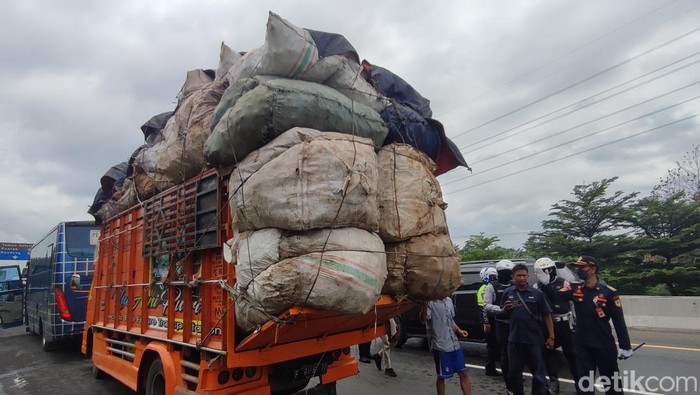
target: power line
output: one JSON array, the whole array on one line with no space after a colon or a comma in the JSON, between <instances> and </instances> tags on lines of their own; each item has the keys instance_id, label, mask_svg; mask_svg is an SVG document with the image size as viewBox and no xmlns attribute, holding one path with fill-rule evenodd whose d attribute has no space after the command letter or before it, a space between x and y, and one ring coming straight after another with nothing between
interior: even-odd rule
<instances>
[{"instance_id":1,"label":"power line","mask_svg":"<svg viewBox=\"0 0 700 395\"><path fill-rule=\"evenodd\" d=\"M445 195L452 194L466 190L502 179L515 175L547 165L558 162L565 159L588 152L629 139L678 123L688 120L697 116L699 114L693 114L693 115L674 121L640 132L615 140L581 151L569 155L565 157L560 158L511 173L476 184L472 185L453 191L445 193Z\"/></svg>"},{"instance_id":2,"label":"power line","mask_svg":"<svg viewBox=\"0 0 700 395\"><path fill-rule=\"evenodd\" d=\"M460 151L473 146L492 139L531 123L570 108L575 107L590 99L613 90L666 68L700 54L700 50L683 58L644 74L605 90L553 111L521 124L475 142L459 148ZM511 137L571 114L611 98L627 92L689 67L694 65L700 62L700 60L697 60L638 84L592 102L588 103L573 110L550 119L494 141L490 143L477 148L467 153L461 152L465 155L484 148Z\"/></svg>"},{"instance_id":3,"label":"power line","mask_svg":"<svg viewBox=\"0 0 700 395\"><path fill-rule=\"evenodd\" d=\"M662 9L667 7L672 4L677 2L679 0L673 0L661 6L622 25L600 36L581 45L574 49L569 51L534 68L526 72L521 74L510 80L502 83L496 87L464 102L459 105L446 110L445 113L448 113L461 106L471 103L488 95L512 83L568 56L616 32L644 18L657 12ZM673 19L685 13L685 12L670 18Z\"/></svg>"},{"instance_id":4,"label":"power line","mask_svg":"<svg viewBox=\"0 0 700 395\"><path fill-rule=\"evenodd\" d=\"M692 98L639 116L591 133L546 149L496 166L485 170L477 174L482 174L518 161L532 157L551 150L604 132L635 121L645 118L658 113L681 105L700 98L700 95ZM694 85L700 84L700 80L691 84L648 100L638 104L605 116L576 126L571 128L560 131L552 135L545 137L498 154L492 157L475 163L479 163L533 144L562 134L586 125L601 119L615 114L656 99L660 97ZM473 176L474 175L469 175L441 184L444 186L449 185Z\"/></svg>"},{"instance_id":5,"label":"power line","mask_svg":"<svg viewBox=\"0 0 700 395\"><path fill-rule=\"evenodd\" d=\"M560 93L589 81L597 77L633 61L641 57L659 49L669 45L699 31L700 27L697 27L664 43L650 49L616 64L574 83L568 85L558 90L508 112L490 120L482 123L456 135L452 137L453 139L467 134L487 125L497 121L533 105L541 102Z\"/></svg>"},{"instance_id":6,"label":"power line","mask_svg":"<svg viewBox=\"0 0 700 395\"><path fill-rule=\"evenodd\" d=\"M633 108L650 102L659 98L673 94L692 86L700 84L700 80L664 93L643 101L627 107L583 123L547 136L541 138L503 152L494 155L488 158L473 162L472 165L496 158L503 155L525 147L532 144L546 140L590 124L623 112ZM684 103L685 102L681 102L643 115L628 121L618 124L617 126L652 115Z\"/></svg>"},{"instance_id":7,"label":"power line","mask_svg":"<svg viewBox=\"0 0 700 395\"><path fill-rule=\"evenodd\" d=\"M683 101L637 117L600 130L565 142L532 154L516 159L501 164L487 169L477 174L483 174L516 162L522 160L527 159L532 157L552 150L586 138L591 137L626 124L630 123L649 116L681 105L700 98L700 96L697 96ZM443 185L448 185L466 178L472 177L472 174L446 183ZM569 131L578 127L577 127L559 132L556 135ZM700 84L700 80L689 85L690 86ZM539 141L546 139L545 137ZM688 86L682 88L683 89Z\"/></svg>"}]
</instances>

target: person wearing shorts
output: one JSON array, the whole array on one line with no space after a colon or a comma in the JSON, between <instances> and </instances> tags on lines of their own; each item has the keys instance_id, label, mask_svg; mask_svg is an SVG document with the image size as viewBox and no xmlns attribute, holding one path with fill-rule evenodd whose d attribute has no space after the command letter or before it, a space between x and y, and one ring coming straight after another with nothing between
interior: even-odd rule
<instances>
[{"instance_id":1,"label":"person wearing shorts","mask_svg":"<svg viewBox=\"0 0 700 395\"><path fill-rule=\"evenodd\" d=\"M422 322L427 324L430 347L433 352L437 375L436 386L438 395L445 395L445 379L453 378L454 373L458 374L463 395L471 395L471 389L463 353L459 345L458 336L467 337L468 333L457 326L454 321L454 307L450 296L440 300L431 301L422 306L421 315Z\"/></svg>"}]
</instances>

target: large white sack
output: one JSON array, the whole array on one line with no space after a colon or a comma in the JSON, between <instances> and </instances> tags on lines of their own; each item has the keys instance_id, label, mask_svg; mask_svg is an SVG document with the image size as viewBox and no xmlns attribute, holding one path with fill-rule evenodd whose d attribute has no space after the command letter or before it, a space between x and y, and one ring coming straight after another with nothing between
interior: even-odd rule
<instances>
[{"instance_id":1,"label":"large white sack","mask_svg":"<svg viewBox=\"0 0 700 395\"><path fill-rule=\"evenodd\" d=\"M318 49L310 33L305 29L297 27L273 12L269 12L264 49L260 62L259 74L269 74L315 82L323 82L337 70L342 56L336 55L320 59Z\"/></svg>"},{"instance_id":2,"label":"large white sack","mask_svg":"<svg viewBox=\"0 0 700 395\"><path fill-rule=\"evenodd\" d=\"M238 52L234 51L229 47L222 41L220 49L219 62L215 75L215 81L218 81L224 79L229 70L242 56Z\"/></svg>"},{"instance_id":3,"label":"large white sack","mask_svg":"<svg viewBox=\"0 0 700 395\"><path fill-rule=\"evenodd\" d=\"M311 244L318 244L315 248L322 247L330 230L330 237L335 240L325 246L334 245L335 249L322 252L313 252L299 256L285 259L273 265L258 275L243 293L242 297L236 301L236 323L246 330L251 330L269 320L271 316L277 315L294 306L308 306L323 310L352 314L363 314L370 310L379 296L386 276L386 267L382 240L375 234L358 229L344 228L346 229L320 230L312 234L299 235L300 239L314 240ZM302 248L314 248L310 244Z\"/></svg>"},{"instance_id":4,"label":"large white sack","mask_svg":"<svg viewBox=\"0 0 700 395\"><path fill-rule=\"evenodd\" d=\"M370 84L362 77L360 65L344 57L343 57L337 71L329 78L322 83L335 89L352 100L368 106L378 112L382 112L389 103L389 100L376 91L374 87Z\"/></svg>"},{"instance_id":5,"label":"large white sack","mask_svg":"<svg viewBox=\"0 0 700 395\"><path fill-rule=\"evenodd\" d=\"M300 128L294 128L284 133L264 147L248 155L232 173L229 186L230 205L233 217L242 230L273 228L292 230L303 230L323 228L356 227L372 231L378 230L379 214L377 200L377 162L371 140L341 133L321 132Z\"/></svg>"},{"instance_id":6,"label":"large white sack","mask_svg":"<svg viewBox=\"0 0 700 395\"><path fill-rule=\"evenodd\" d=\"M240 234L236 254L237 260L236 265L236 286L241 289L246 289L251 281L263 271L280 260L279 248L282 235L280 230L273 228L268 228L250 232L245 232Z\"/></svg>"},{"instance_id":7,"label":"large white sack","mask_svg":"<svg viewBox=\"0 0 700 395\"><path fill-rule=\"evenodd\" d=\"M202 171L206 164L203 148L211 129L212 114L228 84L227 80L222 80L201 85L198 90L189 93L177 108L162 131L163 140L139 152L134 161L134 167L138 173L145 173L151 178L160 191L162 187L181 183ZM140 194L149 194L148 192L139 190Z\"/></svg>"},{"instance_id":8,"label":"large white sack","mask_svg":"<svg viewBox=\"0 0 700 395\"><path fill-rule=\"evenodd\" d=\"M462 282L462 277L460 271L460 257L456 253L449 235L444 234L440 235L428 234L421 236L415 237L403 242L386 244L388 277L381 293L398 296L407 296L414 300L427 301L441 299L450 295L457 289Z\"/></svg>"},{"instance_id":9,"label":"large white sack","mask_svg":"<svg viewBox=\"0 0 700 395\"><path fill-rule=\"evenodd\" d=\"M271 75L319 83L323 83L344 66L343 62L348 59L342 55L333 55L320 58L317 47L310 33L305 29L297 27L271 11L268 18L265 43L262 47L256 48L244 56L230 68L226 76L231 84L240 79L258 75Z\"/></svg>"},{"instance_id":10,"label":"large white sack","mask_svg":"<svg viewBox=\"0 0 700 395\"><path fill-rule=\"evenodd\" d=\"M378 198L380 213L379 233L383 240L387 242L401 241L428 233L443 234L448 232L445 213L447 205L443 200L439 182L433 174L435 166L432 160L422 152L408 145L395 143L383 147L378 154L379 185Z\"/></svg>"},{"instance_id":11,"label":"large white sack","mask_svg":"<svg viewBox=\"0 0 700 395\"><path fill-rule=\"evenodd\" d=\"M226 74L224 78L229 81L229 85L233 85L237 81L241 79L248 78L255 75L262 74L258 70L263 53L265 47L259 47L246 53L237 61L233 64Z\"/></svg>"},{"instance_id":12,"label":"large white sack","mask_svg":"<svg viewBox=\"0 0 700 395\"><path fill-rule=\"evenodd\" d=\"M198 91L207 84L211 83L214 79L203 70L199 69L187 71L186 80L177 96L178 98L178 106L180 106L184 100L186 100L189 96Z\"/></svg>"},{"instance_id":13,"label":"large white sack","mask_svg":"<svg viewBox=\"0 0 700 395\"><path fill-rule=\"evenodd\" d=\"M240 290L245 290L252 279L272 265L284 259L316 252L326 252L333 253L337 251L354 250L366 250L367 246L363 244L365 239L364 230L353 228L323 229L296 232L292 231L284 231L273 228L267 228L254 231L241 233L235 242L236 254L236 285ZM384 253L383 249L372 252Z\"/></svg>"}]
</instances>

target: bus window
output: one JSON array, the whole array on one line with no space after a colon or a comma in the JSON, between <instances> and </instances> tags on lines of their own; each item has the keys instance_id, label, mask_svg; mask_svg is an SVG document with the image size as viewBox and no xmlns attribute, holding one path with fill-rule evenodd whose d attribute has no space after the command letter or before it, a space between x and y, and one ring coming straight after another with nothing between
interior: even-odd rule
<instances>
[{"instance_id":1,"label":"bus window","mask_svg":"<svg viewBox=\"0 0 700 395\"><path fill-rule=\"evenodd\" d=\"M66 243L66 253L73 258L94 258L96 241L97 238L94 235L94 227L84 226L67 226L65 231Z\"/></svg>"}]
</instances>

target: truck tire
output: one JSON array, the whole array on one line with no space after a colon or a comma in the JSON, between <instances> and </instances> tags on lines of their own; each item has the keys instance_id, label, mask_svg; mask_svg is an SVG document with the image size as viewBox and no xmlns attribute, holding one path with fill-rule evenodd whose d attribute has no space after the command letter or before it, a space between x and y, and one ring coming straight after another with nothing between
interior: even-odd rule
<instances>
[{"instance_id":1,"label":"truck tire","mask_svg":"<svg viewBox=\"0 0 700 395\"><path fill-rule=\"evenodd\" d=\"M99 380L105 379L107 375L93 364L92 369L92 375L94 379Z\"/></svg>"},{"instance_id":2,"label":"truck tire","mask_svg":"<svg viewBox=\"0 0 700 395\"><path fill-rule=\"evenodd\" d=\"M407 338L402 320L400 316L399 316L394 319L397 327L396 344L395 348L401 348L406 342L408 338Z\"/></svg>"},{"instance_id":3,"label":"truck tire","mask_svg":"<svg viewBox=\"0 0 700 395\"><path fill-rule=\"evenodd\" d=\"M155 358L151 364L146 378L144 391L145 395L165 395L165 376L163 366L161 361L159 358Z\"/></svg>"}]
</instances>

